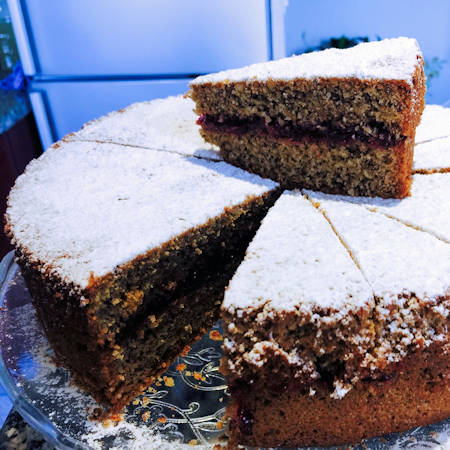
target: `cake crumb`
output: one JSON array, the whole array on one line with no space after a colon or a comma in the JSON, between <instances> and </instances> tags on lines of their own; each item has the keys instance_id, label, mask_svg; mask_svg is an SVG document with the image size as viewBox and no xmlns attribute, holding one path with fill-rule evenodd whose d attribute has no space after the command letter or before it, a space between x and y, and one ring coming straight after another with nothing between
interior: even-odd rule
<instances>
[{"instance_id":1,"label":"cake crumb","mask_svg":"<svg viewBox=\"0 0 450 450\"><path fill-rule=\"evenodd\" d=\"M142 415L142 417L141 415L143 421L146 422L147 422L150 416L150 412L149 411L145 411Z\"/></svg>"},{"instance_id":2,"label":"cake crumb","mask_svg":"<svg viewBox=\"0 0 450 450\"><path fill-rule=\"evenodd\" d=\"M156 420L161 423L166 423L167 419L166 417L160 417Z\"/></svg>"},{"instance_id":3,"label":"cake crumb","mask_svg":"<svg viewBox=\"0 0 450 450\"><path fill-rule=\"evenodd\" d=\"M174 379L171 377L164 376L164 382L165 386L169 387L173 387L175 383L174 384Z\"/></svg>"},{"instance_id":4,"label":"cake crumb","mask_svg":"<svg viewBox=\"0 0 450 450\"><path fill-rule=\"evenodd\" d=\"M182 363L181 363L177 365L176 368L177 371L182 372L187 368L186 364Z\"/></svg>"},{"instance_id":5,"label":"cake crumb","mask_svg":"<svg viewBox=\"0 0 450 450\"><path fill-rule=\"evenodd\" d=\"M221 334L218 330L211 330L209 334L210 339L216 341L221 341L223 340L223 336Z\"/></svg>"},{"instance_id":6,"label":"cake crumb","mask_svg":"<svg viewBox=\"0 0 450 450\"><path fill-rule=\"evenodd\" d=\"M185 356L189 353L190 349L190 346L188 346L184 347L184 348L180 355L181 357Z\"/></svg>"}]
</instances>

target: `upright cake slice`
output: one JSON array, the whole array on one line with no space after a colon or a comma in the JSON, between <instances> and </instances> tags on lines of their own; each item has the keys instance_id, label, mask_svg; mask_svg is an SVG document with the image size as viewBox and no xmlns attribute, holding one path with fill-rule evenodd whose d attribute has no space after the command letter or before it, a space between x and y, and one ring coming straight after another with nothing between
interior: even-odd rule
<instances>
[{"instance_id":1,"label":"upright cake slice","mask_svg":"<svg viewBox=\"0 0 450 450\"><path fill-rule=\"evenodd\" d=\"M31 294L35 309L59 361L69 369L76 382L87 390L99 401L112 407L111 412L117 411L162 372L182 350L216 321L224 291L261 219L277 195L276 183L245 172L222 162L216 163L159 151L87 142L65 142L55 145L30 164L9 195L6 230L15 246L18 262Z\"/></svg>"},{"instance_id":2,"label":"upright cake slice","mask_svg":"<svg viewBox=\"0 0 450 450\"><path fill-rule=\"evenodd\" d=\"M276 180L288 187L305 187L332 193L402 198L408 194L410 184L415 130L424 107L424 85L423 62L419 48L415 39L400 38L360 44L353 48L342 50L332 49L259 64L200 77L191 82L191 96L195 101L203 136L206 140L219 146L221 154L225 160L253 172Z\"/></svg>"},{"instance_id":3,"label":"upright cake slice","mask_svg":"<svg viewBox=\"0 0 450 450\"><path fill-rule=\"evenodd\" d=\"M231 400L227 411L231 420L230 431L231 447L238 443L258 447L326 446L357 442L363 438L405 429L443 419L450 414L449 294L450 245L430 235L360 206L324 196L320 203L321 211L299 193L285 192L269 211L227 289L222 309L225 332L223 369L229 385Z\"/></svg>"}]
</instances>

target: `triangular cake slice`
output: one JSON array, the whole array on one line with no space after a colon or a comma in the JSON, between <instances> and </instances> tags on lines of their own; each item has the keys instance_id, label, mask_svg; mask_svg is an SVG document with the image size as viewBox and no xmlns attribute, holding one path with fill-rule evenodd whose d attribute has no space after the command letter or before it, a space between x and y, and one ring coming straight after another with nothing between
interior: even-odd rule
<instances>
[{"instance_id":1,"label":"triangular cake slice","mask_svg":"<svg viewBox=\"0 0 450 450\"><path fill-rule=\"evenodd\" d=\"M221 155L227 161L258 174L274 179L288 187L304 187L332 193L402 198L409 193L415 130L424 107L425 80L420 49L414 39L398 38L360 44L345 50L331 49L258 64L199 77L190 84L190 95L195 101L203 136L207 141L219 146Z\"/></svg>"},{"instance_id":2,"label":"triangular cake slice","mask_svg":"<svg viewBox=\"0 0 450 450\"><path fill-rule=\"evenodd\" d=\"M16 248L17 259L32 296L35 309L59 361L69 369L76 382L87 390L99 401L111 407L111 413L119 410L164 371L176 356L216 321L224 291L260 221L277 196L277 184L248 173L222 162L215 162L158 151L91 142L62 142L54 146L28 165L9 195L6 230Z\"/></svg>"},{"instance_id":3,"label":"triangular cake slice","mask_svg":"<svg viewBox=\"0 0 450 450\"><path fill-rule=\"evenodd\" d=\"M449 415L448 386L441 379L442 372L448 369L448 357L442 352L448 337L450 245L378 213L371 212L362 206L326 198L314 205L299 193L284 192L262 222L226 292L222 309L225 333L223 370L229 384L231 399L227 412L231 420L231 444L267 447L327 446L359 441L363 438L438 420ZM430 390L427 383L438 384Z\"/></svg>"},{"instance_id":4,"label":"triangular cake slice","mask_svg":"<svg viewBox=\"0 0 450 450\"><path fill-rule=\"evenodd\" d=\"M438 172L450 172L450 137L445 137L426 142L415 146L414 153L413 173L431 174ZM450 133L450 118L447 125Z\"/></svg>"},{"instance_id":5,"label":"triangular cake slice","mask_svg":"<svg viewBox=\"0 0 450 450\"><path fill-rule=\"evenodd\" d=\"M420 144L444 137L450 137L450 109L440 105L427 104L424 109L420 123L417 127L415 140L416 144Z\"/></svg>"},{"instance_id":6,"label":"triangular cake slice","mask_svg":"<svg viewBox=\"0 0 450 450\"><path fill-rule=\"evenodd\" d=\"M450 173L438 173L431 175L414 174L411 192L411 196L403 199L388 199L360 197L332 196L318 192L305 190L304 192L314 201L331 200L359 204L364 206L370 210L381 212L410 226L430 233L436 237L450 243Z\"/></svg>"},{"instance_id":7,"label":"triangular cake slice","mask_svg":"<svg viewBox=\"0 0 450 450\"><path fill-rule=\"evenodd\" d=\"M196 123L197 118L194 112L195 105L191 99L180 96L168 97L168 98L136 103L87 123L79 131L66 136L66 140L77 140L105 142L172 152L190 156L194 156L214 160L221 160L217 147L205 142L199 134L199 127Z\"/></svg>"}]
</instances>

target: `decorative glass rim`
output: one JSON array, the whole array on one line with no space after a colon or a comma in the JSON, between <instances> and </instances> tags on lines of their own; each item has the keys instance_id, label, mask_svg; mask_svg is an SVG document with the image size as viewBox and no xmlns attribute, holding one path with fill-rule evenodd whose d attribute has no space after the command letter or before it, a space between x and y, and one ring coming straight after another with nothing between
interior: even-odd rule
<instances>
[{"instance_id":1,"label":"decorative glass rim","mask_svg":"<svg viewBox=\"0 0 450 450\"><path fill-rule=\"evenodd\" d=\"M75 440L63 435L39 409L24 399L9 372L5 364L1 347L0 348L0 383L11 401L13 405L13 409L17 411L30 426L42 433L45 439L57 448L64 450L90 448L81 445ZM12 280L18 270L18 266L15 262L14 257L14 251L9 251L4 257L0 263L0 307L3 307L6 292L8 287L8 283Z\"/></svg>"},{"instance_id":2,"label":"decorative glass rim","mask_svg":"<svg viewBox=\"0 0 450 450\"><path fill-rule=\"evenodd\" d=\"M218 421L222 424L222 411L225 403L220 404L220 408L216 409L217 401L222 402L223 398L218 396L226 393L226 388L221 377L219 385L209 383L210 377L217 379L218 360L220 356L217 351L220 345L217 335L212 332L220 326L218 322L202 339L193 345L192 351L183 358L173 371L169 368L162 387L154 389L144 393L142 398L147 403L133 402L132 410L127 410L127 419L132 418L133 422L123 421L127 424L139 426L149 418L151 408L156 408L159 415L151 424L159 423L160 427L176 426L176 432L186 439L187 434L179 432L178 424L183 422L178 416L166 414L165 406L177 413L186 413L184 422L191 426L194 435L198 436L193 429L215 433L220 427L216 427ZM16 362L7 355L12 343L14 349L14 340L21 337L14 332L27 326L28 315L22 316L26 322L18 322L10 318L17 314L27 314L32 310L29 297L26 304L14 304L14 295L9 296L7 292L14 292L10 288L17 285L19 289L25 288L18 265L14 262L14 252L9 252L0 263L0 306L4 307L4 320L0 324L0 383L13 403L13 407L29 425L42 434L43 438L59 449L92 449L103 437L85 440L84 435L77 439L78 434L65 431L65 424L51 419L53 414L56 409L52 409L49 415L44 406L36 406L33 394L22 381L28 382L28 375L26 371L20 372L25 378L19 378L19 382L15 381L16 367L14 363L11 367L11 361ZM373 450L383 448L446 448L450 442L450 417L442 422L424 427L417 427L401 433L397 433L377 437L352 445L353 448L369 448ZM191 391L199 394L205 391L206 397L191 397L183 396L176 386L188 387ZM212 416L207 406L208 414L203 414L205 409L200 410L200 402L206 403L211 401L214 408ZM213 445L219 441L212 442L206 435L200 435L200 444ZM205 384L199 383L194 385L189 378L192 374L197 381L199 376ZM51 391L43 390L44 399L55 398ZM180 370L185 370L187 366L192 366L194 370L200 372L173 372ZM172 448L173 441L164 439L165 449ZM78 424L78 419L86 417L82 406L82 417L77 415L71 416ZM62 401L59 405L65 415L67 405ZM209 360L206 353L210 351L218 353ZM176 445L176 448L189 448L189 444ZM185 400L188 404L178 405L178 399ZM106 437L120 437L116 431ZM19 343L17 350L22 355L23 350ZM215 347L209 346L213 341L217 341ZM209 395L216 391L221 394ZM146 439L145 445L152 444ZM40 349L41 341L36 341ZM51 384L43 384L47 389ZM175 390L168 389L164 386L169 386ZM172 391L176 397L170 397ZM221 412L220 419L216 413ZM198 411L202 411L199 415L195 415ZM202 361L196 362L195 357ZM30 321L36 325L36 320ZM3 336L8 336L6 342ZM206 339L206 345L201 342ZM177 368L184 365L184 369ZM195 349L198 343L200 348ZM330 447L331 450L339 447ZM25 310L20 309L25 305ZM58 396L58 401L63 398ZM17 298L20 298L20 290ZM147 419L143 418L146 413ZM127 440L125 445L131 441Z\"/></svg>"}]
</instances>

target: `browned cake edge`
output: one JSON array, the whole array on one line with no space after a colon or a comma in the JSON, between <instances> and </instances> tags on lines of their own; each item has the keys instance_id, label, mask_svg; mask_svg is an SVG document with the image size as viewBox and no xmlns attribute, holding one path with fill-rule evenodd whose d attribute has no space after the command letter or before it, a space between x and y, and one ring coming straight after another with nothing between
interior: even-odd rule
<instances>
[{"instance_id":1,"label":"browned cake edge","mask_svg":"<svg viewBox=\"0 0 450 450\"><path fill-rule=\"evenodd\" d=\"M230 448L235 448L239 444L252 446L271 447L324 446L357 443L363 439L393 432L397 432L439 421L450 416L450 347L448 343L435 343L428 347L410 354L401 362L387 368L388 375L385 380L373 380L359 381L349 393L339 400L330 397L330 387L325 383L318 383L303 390L287 391L272 395L260 389L255 389L248 384L244 396L234 395L227 408L227 414L230 419Z\"/></svg>"},{"instance_id":2,"label":"browned cake edge","mask_svg":"<svg viewBox=\"0 0 450 450\"><path fill-rule=\"evenodd\" d=\"M253 196L237 206L225 209L224 213L201 226L187 231L162 246L136 258L118 268L115 272L100 278L92 278L89 286L85 289L66 283L48 270L42 270L43 264L25 249L16 243L16 258L30 293L39 320L59 362L69 369L74 380L80 387L91 393L96 400L110 407L109 412L114 413L118 411L168 367L174 358L188 345L197 339L204 329L212 325L217 318L225 287L244 255L247 246L269 208L279 195L279 188L259 196ZM139 316L127 315L125 322L130 321L131 326L126 326L117 334L108 335L108 329L104 328L103 321L122 314L110 293L114 292L115 284L123 282L129 291L125 298L132 313L136 311L136 300L142 300L142 295L136 295L140 284L146 285L152 282L151 269L155 254L172 248L183 249L201 255L201 242L194 246L191 239L207 235L214 236L208 242L209 247L229 249L217 260L221 263L220 271L214 264L208 268L194 265L194 274L188 277L191 282L170 294L170 285L167 291L166 303L148 304L141 312ZM158 338L159 329L154 323L160 324L165 336L171 337L170 331L162 327L167 320L161 319L168 310L177 315L177 322L171 315L170 320L176 324L179 335L168 352L168 344L164 346L165 353L158 353L158 342L149 345L149 336ZM187 300L193 303L189 313L196 312L196 323L192 323L194 316L188 314L185 322L177 305L184 305ZM153 362L147 367L142 367L139 362L149 352L153 353L146 360ZM142 347L142 352L129 352L128 344ZM139 373L136 379L132 376L138 366ZM12 237L7 224L6 231ZM175 253L174 257L175 269L177 260Z\"/></svg>"},{"instance_id":3,"label":"browned cake edge","mask_svg":"<svg viewBox=\"0 0 450 450\"><path fill-rule=\"evenodd\" d=\"M270 178L277 181L285 188L306 188L334 194L391 198L402 198L408 195L412 180L411 176L413 160L414 138L407 138L395 146L386 148L356 140L338 140L304 136L301 140L281 139L255 131L242 134L228 133L203 129L201 133L205 140L219 146L221 155L225 161L261 176Z\"/></svg>"}]
</instances>

